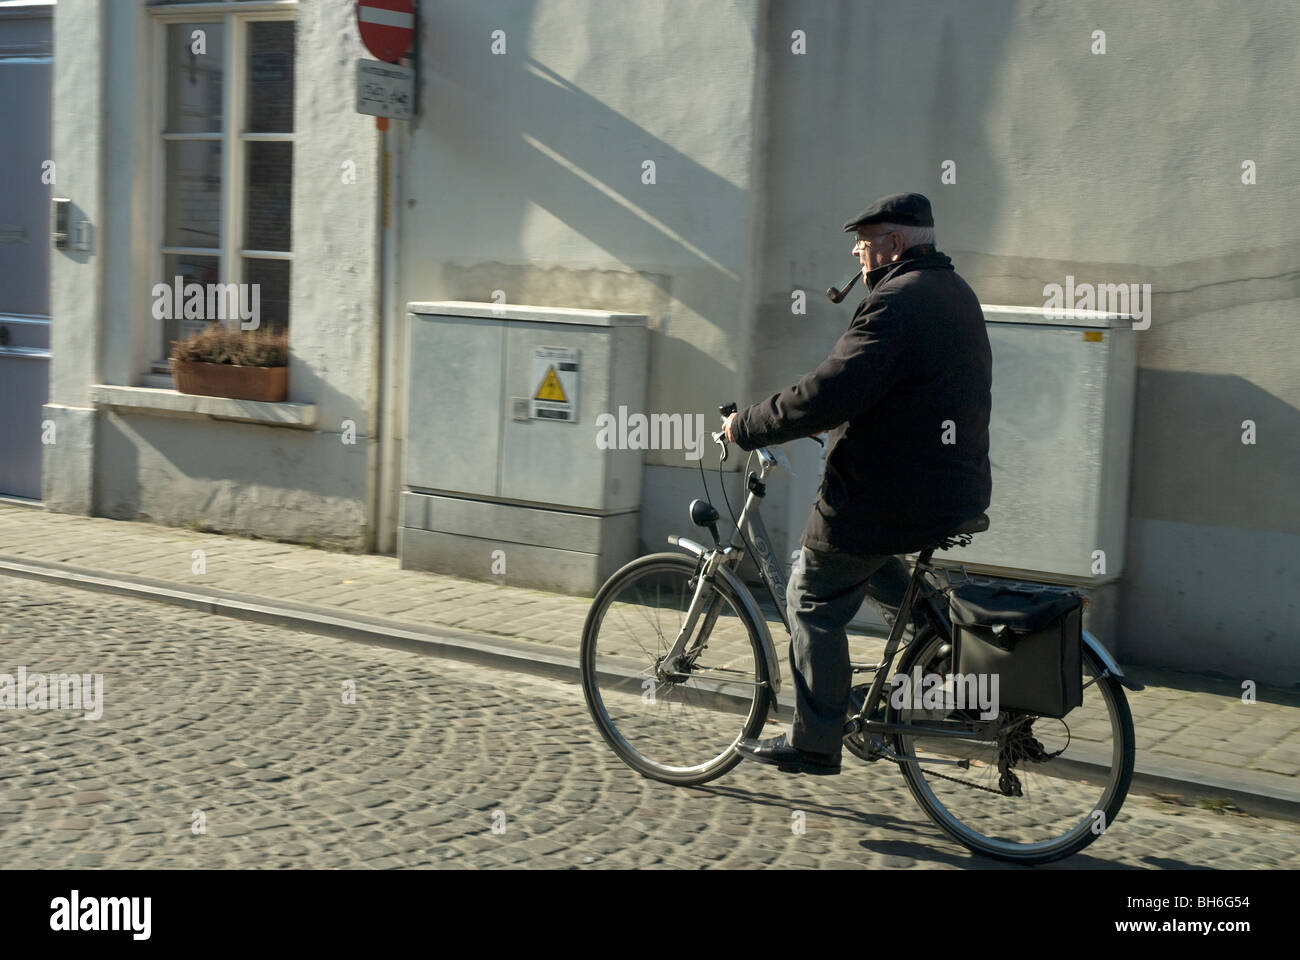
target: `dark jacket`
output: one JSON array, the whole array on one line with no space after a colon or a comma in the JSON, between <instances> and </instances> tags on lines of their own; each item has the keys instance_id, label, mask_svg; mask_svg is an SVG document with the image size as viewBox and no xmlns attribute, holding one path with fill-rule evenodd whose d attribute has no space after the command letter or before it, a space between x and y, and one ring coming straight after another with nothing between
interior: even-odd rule
<instances>
[{"instance_id":1,"label":"dark jacket","mask_svg":"<svg viewBox=\"0 0 1300 960\"><path fill-rule=\"evenodd\" d=\"M975 293L953 268L950 258L926 245L905 250L903 258L870 271L865 279L869 293L827 359L795 385L740 412L733 427L737 444L744 450L781 443L830 430L824 478L800 542L809 548L869 554L899 554L920 550L988 507L992 490L988 453L991 400L991 353L982 311Z\"/></svg>"}]
</instances>

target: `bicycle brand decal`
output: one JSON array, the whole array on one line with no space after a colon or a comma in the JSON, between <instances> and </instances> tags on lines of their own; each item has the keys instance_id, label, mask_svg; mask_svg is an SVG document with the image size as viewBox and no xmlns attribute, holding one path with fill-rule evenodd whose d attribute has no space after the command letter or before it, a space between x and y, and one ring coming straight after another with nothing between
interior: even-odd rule
<instances>
[{"instance_id":1,"label":"bicycle brand decal","mask_svg":"<svg viewBox=\"0 0 1300 960\"><path fill-rule=\"evenodd\" d=\"M751 540L760 562L771 583L772 589L776 598L784 597L787 584L779 565L775 561L775 556L764 537L751 534Z\"/></svg>"}]
</instances>

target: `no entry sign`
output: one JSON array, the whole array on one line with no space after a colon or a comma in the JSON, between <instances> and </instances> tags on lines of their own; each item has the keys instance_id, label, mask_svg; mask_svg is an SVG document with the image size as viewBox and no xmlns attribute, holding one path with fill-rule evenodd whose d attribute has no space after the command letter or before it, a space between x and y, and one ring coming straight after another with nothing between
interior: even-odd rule
<instances>
[{"instance_id":1,"label":"no entry sign","mask_svg":"<svg viewBox=\"0 0 1300 960\"><path fill-rule=\"evenodd\" d=\"M380 60L388 62L397 62L410 48L414 37L415 21L413 0L357 0L357 21L362 40L369 52Z\"/></svg>"}]
</instances>

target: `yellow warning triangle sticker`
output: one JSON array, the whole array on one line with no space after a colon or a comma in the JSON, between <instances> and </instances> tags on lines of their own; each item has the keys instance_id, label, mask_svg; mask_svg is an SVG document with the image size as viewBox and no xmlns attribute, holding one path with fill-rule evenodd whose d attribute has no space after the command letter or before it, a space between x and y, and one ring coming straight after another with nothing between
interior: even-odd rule
<instances>
[{"instance_id":1,"label":"yellow warning triangle sticker","mask_svg":"<svg viewBox=\"0 0 1300 960\"><path fill-rule=\"evenodd\" d=\"M567 403L567 399L564 393L553 364L548 370L536 394L534 399Z\"/></svg>"}]
</instances>

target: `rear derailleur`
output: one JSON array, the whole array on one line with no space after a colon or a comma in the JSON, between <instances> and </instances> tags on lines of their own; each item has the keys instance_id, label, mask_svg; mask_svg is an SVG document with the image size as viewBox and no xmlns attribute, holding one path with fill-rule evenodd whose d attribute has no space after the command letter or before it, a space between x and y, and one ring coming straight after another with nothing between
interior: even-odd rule
<instances>
[{"instance_id":1,"label":"rear derailleur","mask_svg":"<svg viewBox=\"0 0 1300 960\"><path fill-rule=\"evenodd\" d=\"M1031 726L1036 717L1026 716L1009 724L999 733L997 740L999 748L998 752L999 790L1003 795L1019 797L1023 795L1020 781L1014 770L1017 763L1026 760L1041 764L1056 755L1047 753L1040 741L1033 737Z\"/></svg>"}]
</instances>

